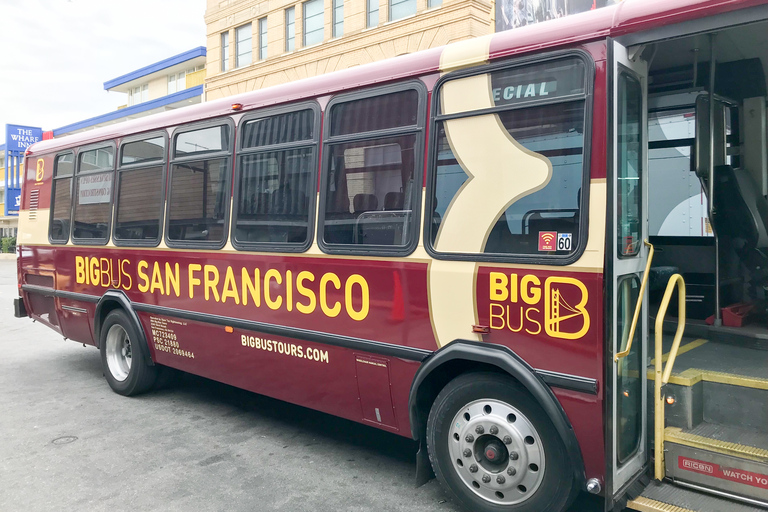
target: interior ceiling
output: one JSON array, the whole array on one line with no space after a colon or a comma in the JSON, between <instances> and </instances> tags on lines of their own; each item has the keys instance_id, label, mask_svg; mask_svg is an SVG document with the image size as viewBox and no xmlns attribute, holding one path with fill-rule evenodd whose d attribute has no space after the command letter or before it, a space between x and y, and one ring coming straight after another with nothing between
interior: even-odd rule
<instances>
[{"instance_id":1,"label":"interior ceiling","mask_svg":"<svg viewBox=\"0 0 768 512\"><path fill-rule=\"evenodd\" d=\"M715 42L716 62L721 63L754 58L760 58L766 77L766 87L768 88L768 28L768 22L761 22L731 28L717 32ZM708 62L710 58L710 40L707 33L693 36L656 43L657 48L653 57L650 73L666 69L692 66L696 53L699 63ZM648 58L651 52L649 48L643 55Z\"/></svg>"}]
</instances>

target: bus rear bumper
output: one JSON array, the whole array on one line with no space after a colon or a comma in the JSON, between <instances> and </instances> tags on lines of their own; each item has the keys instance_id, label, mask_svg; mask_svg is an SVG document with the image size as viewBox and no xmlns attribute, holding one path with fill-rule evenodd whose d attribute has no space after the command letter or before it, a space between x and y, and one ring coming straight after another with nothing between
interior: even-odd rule
<instances>
[{"instance_id":1,"label":"bus rear bumper","mask_svg":"<svg viewBox=\"0 0 768 512\"><path fill-rule=\"evenodd\" d=\"M14 316L17 318L23 318L28 316L24 302L22 297L14 299Z\"/></svg>"}]
</instances>

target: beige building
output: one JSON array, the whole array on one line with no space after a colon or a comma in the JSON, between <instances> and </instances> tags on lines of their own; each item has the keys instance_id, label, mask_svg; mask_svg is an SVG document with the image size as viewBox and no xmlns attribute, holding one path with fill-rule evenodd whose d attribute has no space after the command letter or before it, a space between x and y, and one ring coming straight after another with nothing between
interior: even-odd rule
<instances>
[{"instance_id":1,"label":"beige building","mask_svg":"<svg viewBox=\"0 0 768 512\"><path fill-rule=\"evenodd\" d=\"M238 93L254 90L446 44L487 34L493 31L493 3L489 0L309 0L302 2L291 0L208 0L205 18L207 27L206 101Z\"/></svg>"}]
</instances>

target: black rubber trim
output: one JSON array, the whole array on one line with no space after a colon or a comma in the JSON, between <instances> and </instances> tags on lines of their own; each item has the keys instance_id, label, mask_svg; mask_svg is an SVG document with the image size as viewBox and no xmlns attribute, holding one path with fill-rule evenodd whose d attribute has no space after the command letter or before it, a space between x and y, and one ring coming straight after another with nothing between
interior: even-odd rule
<instances>
[{"instance_id":1,"label":"black rubber trim","mask_svg":"<svg viewBox=\"0 0 768 512\"><path fill-rule=\"evenodd\" d=\"M139 338L138 342L144 345L144 349L145 362L150 366L154 366L154 361L152 361L149 350L149 346L144 329L135 310L134 305L123 291L113 289L106 292L98 301L94 317L94 338L97 348L100 348L101 315L101 311L105 304L112 302L117 302L126 313L134 324L138 334Z\"/></svg>"},{"instance_id":2,"label":"black rubber trim","mask_svg":"<svg viewBox=\"0 0 768 512\"><path fill-rule=\"evenodd\" d=\"M46 296L57 297L86 302L95 303L99 303L99 297L92 295L53 289L48 287L28 284L22 284L22 290L31 293L35 293Z\"/></svg>"},{"instance_id":3,"label":"black rubber trim","mask_svg":"<svg viewBox=\"0 0 768 512\"><path fill-rule=\"evenodd\" d=\"M555 427L563 442L572 465L577 486L582 488L586 478L581 450L573 428L565 412L551 389L537 371L507 347L464 340L456 340L431 355L420 367L412 383L409 400L409 415L413 439L419 440L427 416L422 414L418 407L418 392L421 385L430 373L449 361L456 360L472 361L492 365L503 370L519 381L531 394L536 401L543 409Z\"/></svg>"},{"instance_id":4,"label":"black rubber trim","mask_svg":"<svg viewBox=\"0 0 768 512\"><path fill-rule=\"evenodd\" d=\"M550 386L571 390L593 395L597 395L598 391L598 385L596 380L594 379L556 372L552 372L547 370L536 369L535 372L542 380Z\"/></svg>"},{"instance_id":5,"label":"black rubber trim","mask_svg":"<svg viewBox=\"0 0 768 512\"><path fill-rule=\"evenodd\" d=\"M23 318L29 316L26 310L25 304L22 297L14 298L13 302L14 306L14 318Z\"/></svg>"},{"instance_id":6,"label":"black rubber trim","mask_svg":"<svg viewBox=\"0 0 768 512\"><path fill-rule=\"evenodd\" d=\"M365 351L370 353L416 361L422 361L432 353L427 350L397 345L364 339L272 324L196 312L140 303L134 303L135 310L218 325L231 326L237 328L320 343L340 347Z\"/></svg>"}]
</instances>

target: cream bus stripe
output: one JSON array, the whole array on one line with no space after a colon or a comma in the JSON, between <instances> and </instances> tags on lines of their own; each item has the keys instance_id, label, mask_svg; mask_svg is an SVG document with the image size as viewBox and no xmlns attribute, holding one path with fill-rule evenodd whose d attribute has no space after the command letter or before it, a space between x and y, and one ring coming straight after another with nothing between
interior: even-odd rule
<instances>
[{"instance_id":1,"label":"cream bus stripe","mask_svg":"<svg viewBox=\"0 0 768 512\"><path fill-rule=\"evenodd\" d=\"M480 37L454 43L445 47L441 55L440 62L440 72L445 73L458 69L487 63L489 59L490 47L490 42L493 35Z\"/></svg>"},{"instance_id":2,"label":"cream bus stripe","mask_svg":"<svg viewBox=\"0 0 768 512\"><path fill-rule=\"evenodd\" d=\"M50 209L40 209L35 212L37 217L34 221L29 219L30 210L20 210L19 215L19 226L17 238L19 245L49 245L48 237Z\"/></svg>"}]
</instances>

